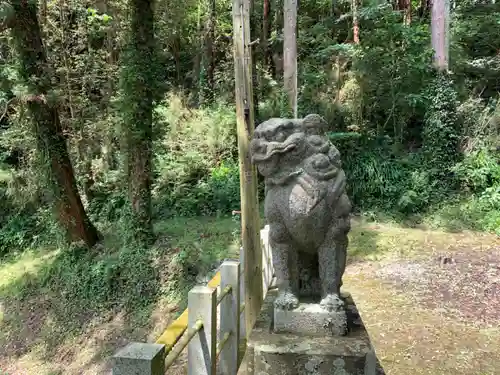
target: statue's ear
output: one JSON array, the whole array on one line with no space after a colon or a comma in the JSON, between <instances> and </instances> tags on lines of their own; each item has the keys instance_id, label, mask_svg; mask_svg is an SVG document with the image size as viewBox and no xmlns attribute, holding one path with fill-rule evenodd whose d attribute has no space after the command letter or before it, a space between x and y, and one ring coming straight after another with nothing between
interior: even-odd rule
<instances>
[{"instance_id":1,"label":"statue's ear","mask_svg":"<svg viewBox=\"0 0 500 375\"><path fill-rule=\"evenodd\" d=\"M316 134L323 134L327 129L328 124L327 123L323 117L317 114L310 114L303 118L303 126L304 128L307 133Z\"/></svg>"}]
</instances>

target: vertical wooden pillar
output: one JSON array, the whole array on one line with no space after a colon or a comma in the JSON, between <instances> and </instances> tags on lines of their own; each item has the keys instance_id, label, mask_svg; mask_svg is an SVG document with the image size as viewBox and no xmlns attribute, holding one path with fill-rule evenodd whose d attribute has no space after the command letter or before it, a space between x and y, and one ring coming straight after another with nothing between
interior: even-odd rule
<instances>
[{"instance_id":1,"label":"vertical wooden pillar","mask_svg":"<svg viewBox=\"0 0 500 375\"><path fill-rule=\"evenodd\" d=\"M241 212L241 231L243 247L245 254L244 272L245 296L245 322L247 335L249 335L260 310L262 299L262 258L260 242L260 223L257 190L257 177L255 168L251 162L249 146L254 130L254 118L252 76L252 62L250 40L250 0L233 0L233 30L235 73L235 87L237 126L240 172Z\"/></svg>"}]
</instances>

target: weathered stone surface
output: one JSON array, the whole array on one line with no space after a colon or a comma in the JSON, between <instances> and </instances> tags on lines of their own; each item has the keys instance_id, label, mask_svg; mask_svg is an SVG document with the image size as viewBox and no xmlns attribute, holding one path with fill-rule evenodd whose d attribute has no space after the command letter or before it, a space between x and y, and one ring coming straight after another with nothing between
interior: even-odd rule
<instances>
[{"instance_id":1,"label":"weathered stone surface","mask_svg":"<svg viewBox=\"0 0 500 375\"><path fill-rule=\"evenodd\" d=\"M292 310L284 310L277 307L274 308L274 331L286 333L301 333L322 336L344 336L347 332L347 317L345 309L341 308L336 311L332 311L326 310L316 303L300 303L296 309Z\"/></svg>"},{"instance_id":2,"label":"weathered stone surface","mask_svg":"<svg viewBox=\"0 0 500 375\"><path fill-rule=\"evenodd\" d=\"M247 344L247 351L237 375L376 375L376 357L368 335L357 312L356 306L348 294L344 295L347 313L349 334L343 337L335 336L320 336L303 333L274 333L274 302L277 297L276 291L270 290L265 300L263 307Z\"/></svg>"},{"instance_id":3,"label":"weathered stone surface","mask_svg":"<svg viewBox=\"0 0 500 375\"><path fill-rule=\"evenodd\" d=\"M164 374L165 370L164 351L164 345L160 344L134 343L131 343L115 354L114 358L113 375L157 375Z\"/></svg>"},{"instance_id":4,"label":"weathered stone surface","mask_svg":"<svg viewBox=\"0 0 500 375\"><path fill-rule=\"evenodd\" d=\"M346 262L351 205L345 191L346 181L345 175L341 167L340 153L323 134L327 123L318 115L309 115L302 119L279 119L275 118L265 121L256 128L251 145L252 161L265 179L266 190L265 205L265 213L269 228L269 243L272 249L274 269L280 294L275 302L277 308L284 310L292 310L298 307L300 295L319 295L321 299L320 304L326 310L337 311L339 307L339 293Z\"/></svg>"}]
</instances>

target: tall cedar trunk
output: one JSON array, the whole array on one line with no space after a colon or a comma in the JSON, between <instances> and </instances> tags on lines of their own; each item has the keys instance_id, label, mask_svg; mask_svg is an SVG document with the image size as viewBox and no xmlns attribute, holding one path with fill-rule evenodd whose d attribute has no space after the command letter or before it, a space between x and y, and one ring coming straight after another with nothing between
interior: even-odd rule
<instances>
[{"instance_id":1,"label":"tall cedar trunk","mask_svg":"<svg viewBox=\"0 0 500 375\"><path fill-rule=\"evenodd\" d=\"M448 35L449 23L449 9L450 5L449 0L434 0L432 3L431 26L431 41L434 52L434 64L437 69L441 71L445 71L448 69L449 47Z\"/></svg>"},{"instance_id":2,"label":"tall cedar trunk","mask_svg":"<svg viewBox=\"0 0 500 375\"><path fill-rule=\"evenodd\" d=\"M215 27L216 17L216 0L209 0L209 10L206 16L205 28L204 47L205 54L203 60L204 64L203 68L206 73L206 80L205 85L202 90L203 94L202 102L205 104L213 102L214 96L214 91L215 87L214 80L215 65L214 52Z\"/></svg>"},{"instance_id":3,"label":"tall cedar trunk","mask_svg":"<svg viewBox=\"0 0 500 375\"><path fill-rule=\"evenodd\" d=\"M115 168L113 153L113 143L115 132L114 126L106 130L103 143L101 147L101 151L104 173ZM116 65L114 40L116 33L116 26L117 22L113 22L107 30L105 44L107 52L107 61L110 68ZM114 78L112 74L109 74L106 81L104 99L105 103L109 103L105 107L106 114L109 116L110 105L109 104L114 91ZM113 13L113 9L108 4L108 0L103 0L103 13L109 14L108 12Z\"/></svg>"},{"instance_id":4,"label":"tall cedar trunk","mask_svg":"<svg viewBox=\"0 0 500 375\"><path fill-rule=\"evenodd\" d=\"M274 68L274 78L277 82L283 73L283 47L282 43L276 43L277 48L273 49L272 56L272 61ZM284 0L276 0L275 15L275 30L278 37L282 38L284 34Z\"/></svg>"},{"instance_id":5,"label":"tall cedar trunk","mask_svg":"<svg viewBox=\"0 0 500 375\"><path fill-rule=\"evenodd\" d=\"M124 63L128 72L124 77L125 107L129 112L125 119L127 143L126 147L127 159L127 175L129 195L137 226L139 238L147 242L152 239L151 202L151 193L152 173L151 168L152 160L152 128L153 106L153 90L155 79L151 63L155 61L154 54L155 48L153 12L153 0L130 0L131 18L129 49Z\"/></svg>"},{"instance_id":6,"label":"tall cedar trunk","mask_svg":"<svg viewBox=\"0 0 500 375\"><path fill-rule=\"evenodd\" d=\"M352 0L352 8L353 28L353 40L355 44L359 44L360 43L359 34L359 26L358 15L357 4L357 0Z\"/></svg>"},{"instance_id":7,"label":"tall cedar trunk","mask_svg":"<svg viewBox=\"0 0 500 375\"><path fill-rule=\"evenodd\" d=\"M203 0L199 0L198 6L197 27L197 42L198 46L194 61L193 72L193 96L197 106L200 104L200 97L202 96L200 88L200 78L202 65L203 53L204 53L203 46L203 38L202 34L203 32L203 28L201 20L201 9Z\"/></svg>"},{"instance_id":8,"label":"tall cedar trunk","mask_svg":"<svg viewBox=\"0 0 500 375\"><path fill-rule=\"evenodd\" d=\"M289 104L295 119L298 116L297 103L297 41L296 35L297 17L297 0L285 0L284 3L284 66L284 86L289 99Z\"/></svg>"},{"instance_id":9,"label":"tall cedar trunk","mask_svg":"<svg viewBox=\"0 0 500 375\"><path fill-rule=\"evenodd\" d=\"M271 21L270 17L271 9L271 4L270 0L263 0L263 14L262 25L261 46L264 64L264 69L273 77L275 73L274 70L274 66L272 63L272 53L269 41L271 34Z\"/></svg>"},{"instance_id":10,"label":"tall cedar trunk","mask_svg":"<svg viewBox=\"0 0 500 375\"><path fill-rule=\"evenodd\" d=\"M34 131L37 141L38 152L45 157L48 165L47 170L55 202L54 208L60 223L67 233L68 241L82 241L89 246L93 246L98 242L99 236L97 231L90 221L84 209L77 187L73 169L70 159L57 108L50 105L47 101L47 93L51 90L48 63L41 37L41 32L37 17L36 3L29 1L16 1L12 3L15 14L15 20L13 24L12 33L15 40L20 58L20 74L27 83L31 93L26 99L28 108L33 119Z\"/></svg>"}]
</instances>

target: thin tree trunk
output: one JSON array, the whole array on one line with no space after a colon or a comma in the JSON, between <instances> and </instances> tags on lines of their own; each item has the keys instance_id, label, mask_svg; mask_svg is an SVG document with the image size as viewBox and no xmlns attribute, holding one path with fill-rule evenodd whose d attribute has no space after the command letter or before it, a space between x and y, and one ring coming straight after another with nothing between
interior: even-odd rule
<instances>
[{"instance_id":1,"label":"thin tree trunk","mask_svg":"<svg viewBox=\"0 0 500 375\"><path fill-rule=\"evenodd\" d=\"M263 19L262 24L261 47L262 52L263 56L264 68L272 77L274 74L272 60L272 53L269 42L271 34L271 21L270 17L271 9L270 0L263 0Z\"/></svg>"},{"instance_id":2,"label":"thin tree trunk","mask_svg":"<svg viewBox=\"0 0 500 375\"><path fill-rule=\"evenodd\" d=\"M132 14L131 19L129 49L124 63L128 73L124 77L125 106L129 111L125 118L127 143L126 147L127 163L127 176L129 195L137 226L139 239L149 242L152 238L151 203L151 192L152 172L151 168L152 148L153 87L156 81L150 65L154 61L155 45L154 33L153 0L130 0L129 3Z\"/></svg>"},{"instance_id":3,"label":"thin tree trunk","mask_svg":"<svg viewBox=\"0 0 500 375\"><path fill-rule=\"evenodd\" d=\"M448 53L449 41L448 31L449 27L449 9L450 5L449 0L433 0L432 6L431 23L431 37L432 47L434 51L434 64L437 69L441 71L446 71L448 67L449 51Z\"/></svg>"},{"instance_id":4,"label":"thin tree trunk","mask_svg":"<svg viewBox=\"0 0 500 375\"><path fill-rule=\"evenodd\" d=\"M274 48L272 54L272 62L274 69L274 76L273 76L276 81L280 79L280 78L283 73L283 47L282 43L277 43L278 48ZM284 33L284 11L283 13L284 5L284 0L276 0L275 15L275 31L278 37L283 37Z\"/></svg>"},{"instance_id":5,"label":"thin tree trunk","mask_svg":"<svg viewBox=\"0 0 500 375\"><path fill-rule=\"evenodd\" d=\"M353 40L355 44L359 44L360 43L359 34L359 28L358 15L357 4L357 0L352 0L352 8L353 28Z\"/></svg>"},{"instance_id":6,"label":"thin tree trunk","mask_svg":"<svg viewBox=\"0 0 500 375\"><path fill-rule=\"evenodd\" d=\"M420 0L419 13L419 17L422 19L424 19L428 17L429 15L429 11L431 8L432 7L431 0Z\"/></svg>"},{"instance_id":7,"label":"thin tree trunk","mask_svg":"<svg viewBox=\"0 0 500 375\"><path fill-rule=\"evenodd\" d=\"M51 90L48 63L41 37L41 32L37 17L37 8L35 2L17 1L12 3L16 18L13 27L12 32L21 61L20 74L27 84L32 94L26 98L28 108L33 119L38 151L46 160L48 173L55 202L54 208L61 224L66 231L69 241L82 241L89 246L93 246L98 242L99 236L97 231L90 221L84 209L77 187L73 169L70 159L57 108L47 102L47 94Z\"/></svg>"},{"instance_id":8,"label":"thin tree trunk","mask_svg":"<svg viewBox=\"0 0 500 375\"><path fill-rule=\"evenodd\" d=\"M207 104L212 102L214 98L214 90L215 86L214 81L215 64L214 53L214 47L216 14L216 0L209 0L209 10L207 16L206 15L204 46L205 53L204 60L204 66L203 68L206 73L206 85L203 89L203 102Z\"/></svg>"},{"instance_id":9,"label":"thin tree trunk","mask_svg":"<svg viewBox=\"0 0 500 375\"><path fill-rule=\"evenodd\" d=\"M197 42L198 46L194 61L193 72L193 96L197 106L199 105L201 100L201 82L200 78L202 66L203 54L203 28L201 20L201 15L202 1L204 0L199 0L198 4L197 27Z\"/></svg>"},{"instance_id":10,"label":"thin tree trunk","mask_svg":"<svg viewBox=\"0 0 500 375\"><path fill-rule=\"evenodd\" d=\"M412 10L411 0L399 0L398 3L398 10L403 12L403 22L406 26L411 24L411 20Z\"/></svg>"},{"instance_id":11,"label":"thin tree trunk","mask_svg":"<svg viewBox=\"0 0 500 375\"><path fill-rule=\"evenodd\" d=\"M284 58L284 86L289 98L289 104L293 114L294 118L298 118L297 99L298 94L297 89L297 40L296 36L297 16L297 0L285 0L284 5Z\"/></svg>"},{"instance_id":12,"label":"thin tree trunk","mask_svg":"<svg viewBox=\"0 0 500 375\"><path fill-rule=\"evenodd\" d=\"M101 148L101 151L103 163L103 168L105 173L111 169L114 169L113 146L113 141L115 133L115 127L111 127L105 130L104 141ZM114 38L116 34L115 26L117 22L116 19L108 29L106 35L106 44L108 68L111 69L116 66L116 62L114 48ZM104 99L107 104L105 107L106 117L109 117L110 101L114 91L114 76L110 73L106 82ZM110 10L107 0L103 1L104 11L107 15Z\"/></svg>"}]
</instances>

